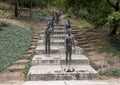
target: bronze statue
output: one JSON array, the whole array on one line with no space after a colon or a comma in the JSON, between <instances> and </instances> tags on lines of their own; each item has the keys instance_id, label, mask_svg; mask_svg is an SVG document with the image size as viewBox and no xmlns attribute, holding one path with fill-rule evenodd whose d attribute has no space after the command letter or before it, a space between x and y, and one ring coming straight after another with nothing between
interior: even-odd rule
<instances>
[{"instance_id":1,"label":"bronze statue","mask_svg":"<svg viewBox=\"0 0 120 85\"><path fill-rule=\"evenodd\" d=\"M50 23L49 21L48 25L45 30L45 54L49 54L50 56L50 48L51 36L52 28L50 27Z\"/></svg>"},{"instance_id":2,"label":"bronze statue","mask_svg":"<svg viewBox=\"0 0 120 85\"><path fill-rule=\"evenodd\" d=\"M66 70L64 71L71 72L75 70L71 68L71 62L72 58L71 60L72 52L72 47L73 45L75 50L75 48L74 37L71 32L69 28L67 34L65 37L65 48L66 60L66 64L67 68L63 69Z\"/></svg>"},{"instance_id":3,"label":"bronze statue","mask_svg":"<svg viewBox=\"0 0 120 85\"><path fill-rule=\"evenodd\" d=\"M55 15L55 21L56 25L59 25L60 18L60 14L56 12Z\"/></svg>"}]
</instances>

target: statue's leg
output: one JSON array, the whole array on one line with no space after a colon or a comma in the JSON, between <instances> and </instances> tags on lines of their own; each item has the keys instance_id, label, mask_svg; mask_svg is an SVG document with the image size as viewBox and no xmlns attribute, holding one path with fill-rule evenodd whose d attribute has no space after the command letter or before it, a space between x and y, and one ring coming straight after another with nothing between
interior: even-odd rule
<instances>
[{"instance_id":1,"label":"statue's leg","mask_svg":"<svg viewBox=\"0 0 120 85\"><path fill-rule=\"evenodd\" d=\"M49 36L48 43L48 54L50 54L50 38Z\"/></svg>"},{"instance_id":2,"label":"statue's leg","mask_svg":"<svg viewBox=\"0 0 120 85\"><path fill-rule=\"evenodd\" d=\"M72 46L70 46L69 51L69 66L71 66L71 62L72 62L71 58L72 52Z\"/></svg>"},{"instance_id":3,"label":"statue's leg","mask_svg":"<svg viewBox=\"0 0 120 85\"><path fill-rule=\"evenodd\" d=\"M68 49L66 47L66 52L65 50L66 56L66 67L68 64Z\"/></svg>"},{"instance_id":4,"label":"statue's leg","mask_svg":"<svg viewBox=\"0 0 120 85\"><path fill-rule=\"evenodd\" d=\"M45 54L47 54L47 36L45 39Z\"/></svg>"}]
</instances>

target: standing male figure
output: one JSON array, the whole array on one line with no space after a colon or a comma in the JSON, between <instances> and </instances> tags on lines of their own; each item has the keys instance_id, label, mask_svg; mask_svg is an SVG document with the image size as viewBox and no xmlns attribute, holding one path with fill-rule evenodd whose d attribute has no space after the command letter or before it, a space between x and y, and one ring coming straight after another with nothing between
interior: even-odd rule
<instances>
[{"instance_id":1,"label":"standing male figure","mask_svg":"<svg viewBox=\"0 0 120 85\"><path fill-rule=\"evenodd\" d=\"M74 71L74 70L70 68L71 64L71 60L72 52L72 47L73 45L75 50L75 48L74 37L71 32L69 28L68 31L68 32L66 36L65 37L65 48L66 60L66 64L67 68L65 68L65 71L70 72Z\"/></svg>"},{"instance_id":2,"label":"standing male figure","mask_svg":"<svg viewBox=\"0 0 120 85\"><path fill-rule=\"evenodd\" d=\"M51 35L52 30L50 26L50 22L49 21L48 25L45 30L45 54L51 55L50 54L50 47Z\"/></svg>"},{"instance_id":3,"label":"standing male figure","mask_svg":"<svg viewBox=\"0 0 120 85\"><path fill-rule=\"evenodd\" d=\"M56 11L55 16L55 21L56 25L59 25L60 17L60 13L59 15Z\"/></svg>"}]
</instances>

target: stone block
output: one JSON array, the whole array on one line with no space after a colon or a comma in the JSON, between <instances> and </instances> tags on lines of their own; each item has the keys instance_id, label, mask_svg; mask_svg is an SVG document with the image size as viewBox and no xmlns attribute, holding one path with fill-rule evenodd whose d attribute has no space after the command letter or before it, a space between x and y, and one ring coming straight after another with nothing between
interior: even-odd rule
<instances>
[{"instance_id":1,"label":"stone block","mask_svg":"<svg viewBox=\"0 0 120 85\"><path fill-rule=\"evenodd\" d=\"M46 55L35 55L32 60L32 65L57 65L64 64L65 65L66 64L65 61L66 56L63 54L62 55L58 54L51 54L50 56ZM89 65L89 60L85 55L77 54L73 54L72 57L72 65Z\"/></svg>"},{"instance_id":2,"label":"stone block","mask_svg":"<svg viewBox=\"0 0 120 85\"><path fill-rule=\"evenodd\" d=\"M63 69L67 66L63 65L51 65L53 66L47 65L40 65L36 66L32 66L28 73L27 79L30 81L34 81L45 80L86 80L90 79L88 80L97 79L98 77L98 72L97 72L89 65L72 65L72 67L76 70L73 72L65 72Z\"/></svg>"}]
</instances>

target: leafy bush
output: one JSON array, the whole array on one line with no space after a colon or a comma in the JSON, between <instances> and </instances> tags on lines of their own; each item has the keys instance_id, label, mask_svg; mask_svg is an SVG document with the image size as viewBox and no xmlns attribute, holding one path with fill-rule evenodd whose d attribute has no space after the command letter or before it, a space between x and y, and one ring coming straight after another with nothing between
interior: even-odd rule
<instances>
[{"instance_id":1,"label":"leafy bush","mask_svg":"<svg viewBox=\"0 0 120 85\"><path fill-rule=\"evenodd\" d=\"M108 23L111 28L113 27L117 27L116 28L120 26L120 12L113 12L110 16L109 14L107 21L108 19Z\"/></svg>"},{"instance_id":2,"label":"leafy bush","mask_svg":"<svg viewBox=\"0 0 120 85\"><path fill-rule=\"evenodd\" d=\"M32 16L33 18L37 18L43 20L48 16L47 13L43 12L45 11L33 10L32 12Z\"/></svg>"},{"instance_id":3,"label":"leafy bush","mask_svg":"<svg viewBox=\"0 0 120 85\"><path fill-rule=\"evenodd\" d=\"M12 64L17 60L22 57L22 56L28 48L30 44L32 39L32 35L31 31L29 31L20 27L11 25L4 27L2 27L3 31L0 31L0 71L2 71L6 69L6 68Z\"/></svg>"},{"instance_id":4,"label":"leafy bush","mask_svg":"<svg viewBox=\"0 0 120 85\"><path fill-rule=\"evenodd\" d=\"M104 75L111 76L116 76L120 77L120 69L115 69L108 71L104 72Z\"/></svg>"}]
</instances>

